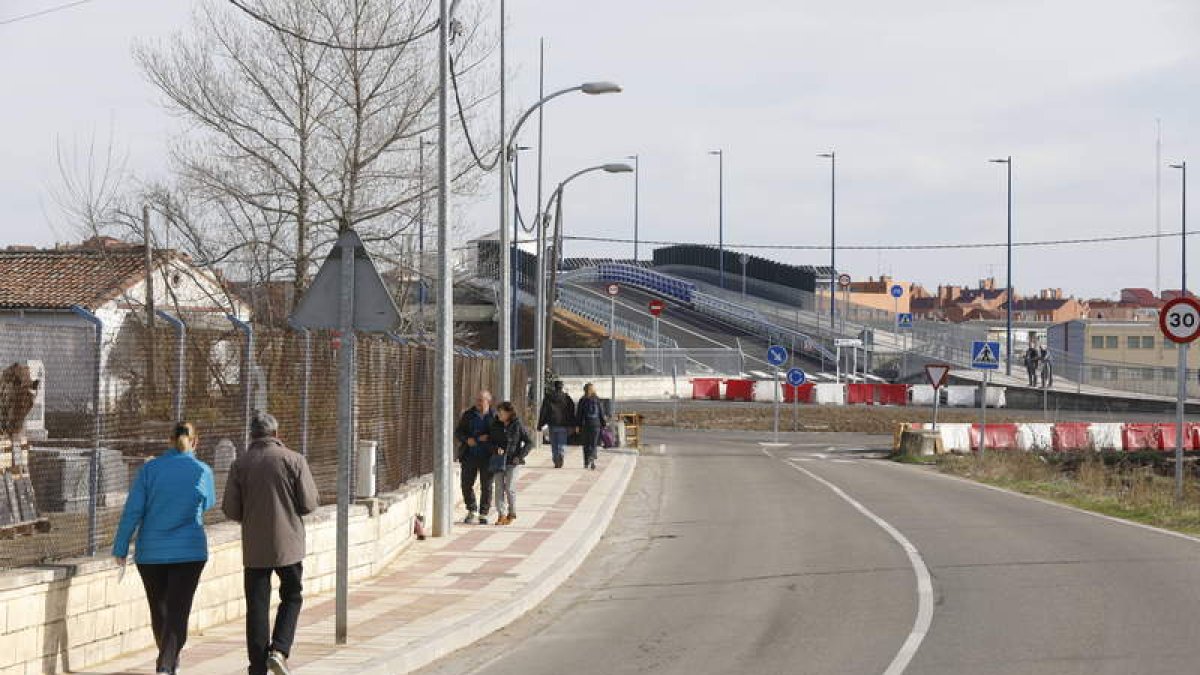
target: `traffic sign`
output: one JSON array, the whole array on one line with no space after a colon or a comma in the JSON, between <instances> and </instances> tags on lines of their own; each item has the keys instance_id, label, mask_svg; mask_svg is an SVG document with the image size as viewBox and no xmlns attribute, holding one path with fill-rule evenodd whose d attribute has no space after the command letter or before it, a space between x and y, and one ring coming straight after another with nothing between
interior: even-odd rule
<instances>
[{"instance_id":1,"label":"traffic sign","mask_svg":"<svg viewBox=\"0 0 1200 675\"><path fill-rule=\"evenodd\" d=\"M767 360L770 365L775 366L780 366L788 360L788 349L779 345L771 345L767 351Z\"/></svg>"},{"instance_id":2,"label":"traffic sign","mask_svg":"<svg viewBox=\"0 0 1200 675\"><path fill-rule=\"evenodd\" d=\"M806 375L802 369L798 368L792 368L788 370L786 377L788 384L794 387L802 386L806 381Z\"/></svg>"},{"instance_id":3,"label":"traffic sign","mask_svg":"<svg viewBox=\"0 0 1200 675\"><path fill-rule=\"evenodd\" d=\"M838 276L838 282L839 286L845 288L850 286L852 281L851 276L848 274L843 273Z\"/></svg>"},{"instance_id":4,"label":"traffic sign","mask_svg":"<svg viewBox=\"0 0 1200 675\"><path fill-rule=\"evenodd\" d=\"M995 370L999 368L1000 343L997 341L973 341L971 351L971 366L974 369L985 370Z\"/></svg>"},{"instance_id":5,"label":"traffic sign","mask_svg":"<svg viewBox=\"0 0 1200 675\"><path fill-rule=\"evenodd\" d=\"M932 385L935 390L940 388L945 385L949 373L951 369L950 365L942 364L927 364L925 367L925 372L928 382Z\"/></svg>"},{"instance_id":6,"label":"traffic sign","mask_svg":"<svg viewBox=\"0 0 1200 675\"><path fill-rule=\"evenodd\" d=\"M900 299L903 295L903 288L900 284L896 284L891 287L890 292L893 298Z\"/></svg>"},{"instance_id":7,"label":"traffic sign","mask_svg":"<svg viewBox=\"0 0 1200 675\"><path fill-rule=\"evenodd\" d=\"M913 326L913 313L899 313L897 316L897 326L902 329L911 329Z\"/></svg>"},{"instance_id":8,"label":"traffic sign","mask_svg":"<svg viewBox=\"0 0 1200 675\"><path fill-rule=\"evenodd\" d=\"M614 297L618 295L620 290L619 284L615 283L611 283L607 285L606 290L607 294Z\"/></svg>"},{"instance_id":9,"label":"traffic sign","mask_svg":"<svg viewBox=\"0 0 1200 675\"><path fill-rule=\"evenodd\" d=\"M1174 342L1182 344L1189 343L1200 337L1200 303L1190 297L1178 297L1166 303L1160 311L1159 320L1160 329L1164 337Z\"/></svg>"},{"instance_id":10,"label":"traffic sign","mask_svg":"<svg viewBox=\"0 0 1200 675\"><path fill-rule=\"evenodd\" d=\"M658 317L661 315L665 307L665 302L660 299L654 299L649 302L649 311L653 316Z\"/></svg>"},{"instance_id":11,"label":"traffic sign","mask_svg":"<svg viewBox=\"0 0 1200 675\"><path fill-rule=\"evenodd\" d=\"M834 343L835 347L852 347L856 348L863 347L864 342L860 339L854 338L841 338L835 339Z\"/></svg>"}]
</instances>

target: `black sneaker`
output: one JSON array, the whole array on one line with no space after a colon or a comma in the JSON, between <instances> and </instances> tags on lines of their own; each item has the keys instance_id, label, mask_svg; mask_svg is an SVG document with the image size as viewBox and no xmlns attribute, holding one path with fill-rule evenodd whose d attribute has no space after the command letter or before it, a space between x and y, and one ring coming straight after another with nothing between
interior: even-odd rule
<instances>
[{"instance_id":1,"label":"black sneaker","mask_svg":"<svg viewBox=\"0 0 1200 675\"><path fill-rule=\"evenodd\" d=\"M287 659L284 655L277 651L272 651L268 658L268 667L273 675L290 675L290 671L287 664Z\"/></svg>"},{"instance_id":2,"label":"black sneaker","mask_svg":"<svg viewBox=\"0 0 1200 675\"><path fill-rule=\"evenodd\" d=\"M489 523L487 515L480 515L478 519L478 523L481 525L486 525Z\"/></svg>"}]
</instances>

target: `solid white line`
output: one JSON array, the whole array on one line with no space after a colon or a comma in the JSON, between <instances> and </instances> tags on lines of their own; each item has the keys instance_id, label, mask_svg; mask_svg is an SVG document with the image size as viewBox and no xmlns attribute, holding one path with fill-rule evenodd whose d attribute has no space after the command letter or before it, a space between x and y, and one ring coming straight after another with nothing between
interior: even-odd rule
<instances>
[{"instance_id":1,"label":"solid white line","mask_svg":"<svg viewBox=\"0 0 1200 675\"><path fill-rule=\"evenodd\" d=\"M858 463L854 460L838 459L833 459L832 462L836 463L849 464L853 464Z\"/></svg>"},{"instance_id":2,"label":"solid white line","mask_svg":"<svg viewBox=\"0 0 1200 675\"><path fill-rule=\"evenodd\" d=\"M917 548L901 533L889 523L872 512L834 484L806 469L788 461L787 465L824 485L890 535L906 553L914 572L917 582L918 610L911 631L883 675L902 675L915 655L930 629L933 615L933 597L931 576L925 563ZM763 449L764 453L773 458L770 453Z\"/></svg>"},{"instance_id":3,"label":"solid white line","mask_svg":"<svg viewBox=\"0 0 1200 675\"><path fill-rule=\"evenodd\" d=\"M820 453L812 453L812 457L813 456L820 459L826 459L827 455Z\"/></svg>"}]
</instances>

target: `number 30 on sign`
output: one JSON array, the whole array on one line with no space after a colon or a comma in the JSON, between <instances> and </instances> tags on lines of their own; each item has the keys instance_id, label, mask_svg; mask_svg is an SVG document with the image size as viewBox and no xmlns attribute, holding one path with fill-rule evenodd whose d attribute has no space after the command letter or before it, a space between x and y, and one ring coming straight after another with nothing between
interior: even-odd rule
<instances>
[{"instance_id":1,"label":"number 30 on sign","mask_svg":"<svg viewBox=\"0 0 1200 675\"><path fill-rule=\"evenodd\" d=\"M1159 320L1160 328L1164 337L1177 343L1189 343L1200 336L1200 303L1190 297L1180 297L1167 302L1160 311Z\"/></svg>"}]
</instances>

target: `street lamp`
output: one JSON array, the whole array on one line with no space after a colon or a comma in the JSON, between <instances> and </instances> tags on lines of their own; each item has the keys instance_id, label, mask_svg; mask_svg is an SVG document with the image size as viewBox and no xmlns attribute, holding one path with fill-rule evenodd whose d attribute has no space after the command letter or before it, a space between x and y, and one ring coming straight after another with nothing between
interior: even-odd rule
<instances>
[{"instance_id":1,"label":"street lamp","mask_svg":"<svg viewBox=\"0 0 1200 675\"><path fill-rule=\"evenodd\" d=\"M1187 393L1187 368L1189 343L1177 344L1177 383L1175 476L1176 482L1176 500L1182 499L1183 477L1182 460L1183 462L1185 404ZM1185 160L1177 164L1170 164L1170 168L1181 170L1181 291L1182 297L1188 297L1187 282L1187 258L1186 254L1187 232L1186 218L1187 214L1187 165Z\"/></svg>"},{"instance_id":2,"label":"street lamp","mask_svg":"<svg viewBox=\"0 0 1200 675\"><path fill-rule=\"evenodd\" d=\"M836 323L835 318L836 288L837 282L836 259L836 153L832 150L825 153L819 153L817 157L830 159L830 221L831 233L830 256L830 278L829 282L830 298L830 325L831 335L834 335Z\"/></svg>"},{"instance_id":3,"label":"street lamp","mask_svg":"<svg viewBox=\"0 0 1200 675\"><path fill-rule=\"evenodd\" d=\"M719 285L723 290L725 287L725 277L723 229L723 149L709 151L708 155L713 155L717 156L719 169L718 194L718 224L719 246Z\"/></svg>"},{"instance_id":4,"label":"street lamp","mask_svg":"<svg viewBox=\"0 0 1200 675\"><path fill-rule=\"evenodd\" d=\"M553 204L555 211L555 242L553 248L550 287L550 296L547 303L546 316L542 317L546 325L545 333L539 333L538 337L543 339L543 343L537 349L537 353L542 356L544 362L548 362L552 356L553 342L553 325L552 314L556 291L558 262L562 253L563 227L562 205L565 187L574 180L584 175L595 172L616 173L627 173L636 171L634 167L625 163L607 163L586 168L575 172L559 183L556 189L550 196L542 212L548 215ZM610 366L612 381L611 389L612 409L615 410L616 393L615 374L616 370L615 337L615 302L614 309L610 314L609 332L611 361ZM541 399L536 400L534 405L540 405Z\"/></svg>"},{"instance_id":5,"label":"street lamp","mask_svg":"<svg viewBox=\"0 0 1200 675\"><path fill-rule=\"evenodd\" d=\"M1007 260L1006 307L1006 358L1005 363L1006 375L1011 377L1012 371L1013 336L1012 329L1012 311L1014 303L1012 280L1012 156L1004 158L989 159L989 162L1006 165L1007 173Z\"/></svg>"},{"instance_id":6,"label":"street lamp","mask_svg":"<svg viewBox=\"0 0 1200 675\"><path fill-rule=\"evenodd\" d=\"M517 299L519 290L519 271L517 267L517 256L520 225L518 221L519 207L514 203L512 211L513 224L512 229L512 241L508 253L510 260L511 274L509 275L511 288L509 295L512 309L509 315L511 354L518 350L519 316ZM516 145L511 148L511 159L513 166L512 177L512 193L515 195L519 193L519 180L520 176L519 159L521 152L530 150L531 146Z\"/></svg>"},{"instance_id":7,"label":"street lamp","mask_svg":"<svg viewBox=\"0 0 1200 675\"><path fill-rule=\"evenodd\" d=\"M501 212L500 235L500 251L510 251L512 244L509 240L508 217L509 181L508 162L516 153L514 145L521 128L533 113L555 98L576 92L592 95L619 93L622 87L614 83L605 81L593 81L559 90L543 97L523 113L501 144L501 155L500 208ZM512 396L511 370L513 349L511 337L513 318L513 289L508 287L512 284L512 255L500 255L501 263L500 275L501 286L499 315L500 319L498 347L500 352L499 369L500 395L503 400L510 400ZM539 211L536 217L538 250L537 256L536 305L535 321L538 331L544 330L540 320L545 304L544 263L545 235ZM539 361L536 366L535 389L536 400L540 401L543 392L545 363Z\"/></svg>"},{"instance_id":8,"label":"street lamp","mask_svg":"<svg viewBox=\"0 0 1200 675\"><path fill-rule=\"evenodd\" d=\"M639 155L635 154L626 157L625 159L633 160L634 182L634 202L633 259L635 263L639 260L639 249L638 245L639 237L639 210L640 168L639 159Z\"/></svg>"}]
</instances>

